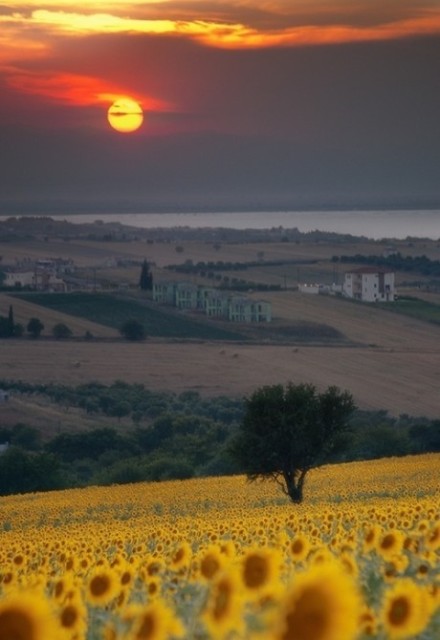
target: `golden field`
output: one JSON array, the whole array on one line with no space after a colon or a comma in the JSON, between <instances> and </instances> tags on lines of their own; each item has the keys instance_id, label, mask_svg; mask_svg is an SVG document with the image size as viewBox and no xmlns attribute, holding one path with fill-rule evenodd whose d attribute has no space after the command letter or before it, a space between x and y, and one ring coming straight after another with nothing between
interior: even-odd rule
<instances>
[{"instance_id":1,"label":"golden field","mask_svg":"<svg viewBox=\"0 0 440 640\"><path fill-rule=\"evenodd\" d=\"M212 478L173 482L105 487L1 498L0 568L0 640L31 640L56 639L85 640L233 639L334 640L415 638L423 640L440 637L440 493L438 483L439 454L320 467L309 473L304 504L293 507L274 483L247 483L243 477Z\"/></svg>"}]
</instances>

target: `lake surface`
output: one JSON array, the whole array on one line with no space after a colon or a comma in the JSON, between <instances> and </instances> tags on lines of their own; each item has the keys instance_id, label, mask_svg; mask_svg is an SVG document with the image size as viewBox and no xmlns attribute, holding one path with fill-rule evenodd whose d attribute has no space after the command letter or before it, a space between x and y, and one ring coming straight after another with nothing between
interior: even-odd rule
<instances>
[{"instance_id":1,"label":"lake surface","mask_svg":"<svg viewBox=\"0 0 440 640\"><path fill-rule=\"evenodd\" d=\"M98 220L105 222L116 222L140 228L201 227L215 228L220 227L239 229L263 229L275 227L296 228L302 232L306 232L316 230L364 236L372 239L418 237L440 240L440 210L381 210L367 211L357 210L353 211L282 211L260 212L174 213L94 214L50 215L54 220L67 220L73 223L88 223Z\"/></svg>"}]
</instances>

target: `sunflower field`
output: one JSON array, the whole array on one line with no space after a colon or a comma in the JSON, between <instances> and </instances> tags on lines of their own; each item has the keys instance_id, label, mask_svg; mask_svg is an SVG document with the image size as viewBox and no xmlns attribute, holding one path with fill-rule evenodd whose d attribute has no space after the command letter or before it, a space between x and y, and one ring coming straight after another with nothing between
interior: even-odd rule
<instances>
[{"instance_id":1,"label":"sunflower field","mask_svg":"<svg viewBox=\"0 0 440 640\"><path fill-rule=\"evenodd\" d=\"M440 454L423 455L326 466L310 471L303 504L293 506L274 483L250 483L240 476L80 489L0 498L0 640L207 640L212 639L331 640L416 638L422 640L440 638Z\"/></svg>"}]
</instances>

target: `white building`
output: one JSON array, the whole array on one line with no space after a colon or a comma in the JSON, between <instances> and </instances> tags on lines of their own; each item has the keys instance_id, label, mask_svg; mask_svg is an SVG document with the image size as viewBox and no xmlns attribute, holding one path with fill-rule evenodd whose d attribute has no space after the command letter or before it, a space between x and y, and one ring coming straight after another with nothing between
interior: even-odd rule
<instances>
[{"instance_id":1,"label":"white building","mask_svg":"<svg viewBox=\"0 0 440 640\"><path fill-rule=\"evenodd\" d=\"M228 313L230 301L230 296L226 292L214 289L204 291L203 300L203 308L206 314L211 317L228 317Z\"/></svg>"},{"instance_id":2,"label":"white building","mask_svg":"<svg viewBox=\"0 0 440 640\"><path fill-rule=\"evenodd\" d=\"M35 288L35 271L11 271L13 270L5 272L5 277L3 285L7 287L26 287Z\"/></svg>"},{"instance_id":3,"label":"white building","mask_svg":"<svg viewBox=\"0 0 440 640\"><path fill-rule=\"evenodd\" d=\"M271 322L272 318L271 305L270 303L262 300L255 300L250 298L238 296L233 296L229 302L229 320L236 322L243 322L247 323L254 322Z\"/></svg>"},{"instance_id":4,"label":"white building","mask_svg":"<svg viewBox=\"0 0 440 640\"><path fill-rule=\"evenodd\" d=\"M174 304L177 308L182 309L193 309L197 308L198 296L198 286L192 283L180 282L175 284L174 293Z\"/></svg>"},{"instance_id":5,"label":"white building","mask_svg":"<svg viewBox=\"0 0 440 640\"><path fill-rule=\"evenodd\" d=\"M350 298L370 302L388 302L395 300L395 281L394 272L387 269L371 266L365 266L346 273L343 288L343 294Z\"/></svg>"},{"instance_id":6,"label":"white building","mask_svg":"<svg viewBox=\"0 0 440 640\"><path fill-rule=\"evenodd\" d=\"M272 322L272 308L270 302L262 300L255 300L251 298L239 296L232 296L227 292L212 288L198 286L192 283L160 282L153 282L153 301L163 304L169 304L181 309L197 309L203 311L207 316L223 318L236 322Z\"/></svg>"},{"instance_id":7,"label":"white building","mask_svg":"<svg viewBox=\"0 0 440 640\"><path fill-rule=\"evenodd\" d=\"M158 303L175 305L175 288L176 284L174 282L164 281L158 281L160 282L153 281L153 300Z\"/></svg>"}]
</instances>

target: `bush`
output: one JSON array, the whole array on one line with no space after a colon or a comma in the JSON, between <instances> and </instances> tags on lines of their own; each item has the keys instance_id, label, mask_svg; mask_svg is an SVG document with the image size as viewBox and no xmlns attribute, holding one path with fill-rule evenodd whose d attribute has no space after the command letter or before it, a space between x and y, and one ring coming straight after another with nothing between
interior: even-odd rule
<instances>
[{"instance_id":1,"label":"bush","mask_svg":"<svg viewBox=\"0 0 440 640\"><path fill-rule=\"evenodd\" d=\"M66 339L72 336L72 331L66 324L62 323L58 323L52 327L52 335L57 339Z\"/></svg>"},{"instance_id":2,"label":"bush","mask_svg":"<svg viewBox=\"0 0 440 640\"><path fill-rule=\"evenodd\" d=\"M32 337L37 338L39 337L44 328L44 324L41 322L39 318L33 317L29 320L29 321L27 325L27 331Z\"/></svg>"},{"instance_id":3,"label":"bush","mask_svg":"<svg viewBox=\"0 0 440 640\"><path fill-rule=\"evenodd\" d=\"M136 320L130 319L125 322L120 328L120 332L122 336L131 341L140 341L146 339L146 331L144 325Z\"/></svg>"}]
</instances>

